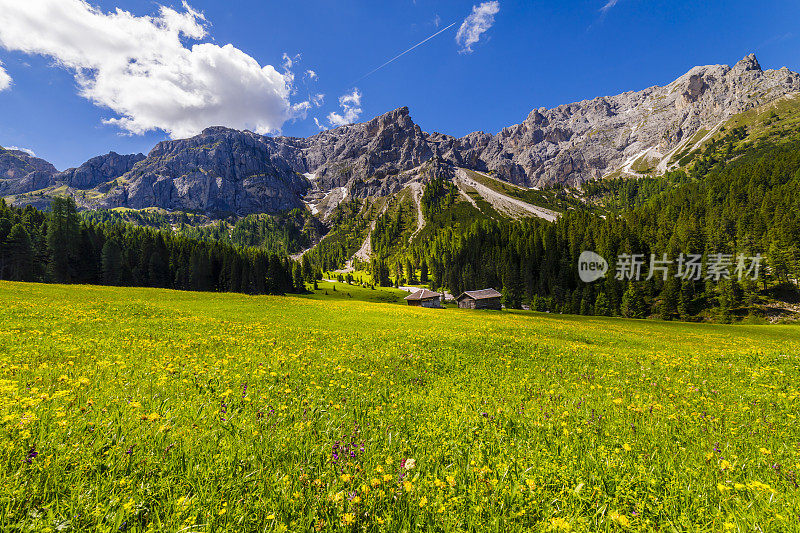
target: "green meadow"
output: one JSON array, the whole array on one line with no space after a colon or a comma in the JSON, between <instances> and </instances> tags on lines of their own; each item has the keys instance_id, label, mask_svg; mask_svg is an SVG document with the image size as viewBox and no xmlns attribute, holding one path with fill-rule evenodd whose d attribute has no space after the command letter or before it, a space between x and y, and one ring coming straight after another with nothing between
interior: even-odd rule
<instances>
[{"instance_id":1,"label":"green meadow","mask_svg":"<svg viewBox=\"0 0 800 533\"><path fill-rule=\"evenodd\" d=\"M323 281L317 281L317 290L310 284L306 284L310 294L303 296L311 299L328 301L333 300L358 301L380 303L401 303L405 304L404 299L410 293L389 287L374 287L376 288L363 287L356 284L348 284L343 282Z\"/></svg>"},{"instance_id":2,"label":"green meadow","mask_svg":"<svg viewBox=\"0 0 800 533\"><path fill-rule=\"evenodd\" d=\"M373 531L669 531L750 532L799 531L800 501L797 474L800 469L800 328L792 326L709 325L508 312L424 309L341 296L275 297L144 289L0 282L0 531L46 531L327 531L350 532ZM337 283L337 293L357 290Z\"/></svg>"}]
</instances>

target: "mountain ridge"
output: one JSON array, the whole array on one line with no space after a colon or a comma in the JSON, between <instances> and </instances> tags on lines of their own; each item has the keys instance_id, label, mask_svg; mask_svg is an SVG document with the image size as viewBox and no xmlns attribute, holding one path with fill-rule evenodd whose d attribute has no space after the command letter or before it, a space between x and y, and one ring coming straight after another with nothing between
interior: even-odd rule
<instances>
[{"instance_id":1,"label":"mountain ridge","mask_svg":"<svg viewBox=\"0 0 800 533\"><path fill-rule=\"evenodd\" d=\"M147 207L225 214L271 213L298 208L332 207L350 195L361 197L394 195L418 177L413 173L434 156L452 166L488 173L494 177L524 187L540 187L554 184L579 185L587 180L626 175L639 176L649 172L662 173L677 166L675 155L693 148L718 130L733 116L800 91L800 75L785 68L764 71L752 53L733 65L696 66L667 85L532 110L521 123L507 126L494 135L476 131L459 138L436 132L426 133L413 120L406 105L363 122L339 127L306 138L275 136L269 137L219 126L208 127L195 137L159 142L148 155L122 156L112 153L91 160L77 168L49 175L44 167L24 179L4 175L0 160L0 192L6 195L65 185L84 208Z\"/></svg>"}]
</instances>

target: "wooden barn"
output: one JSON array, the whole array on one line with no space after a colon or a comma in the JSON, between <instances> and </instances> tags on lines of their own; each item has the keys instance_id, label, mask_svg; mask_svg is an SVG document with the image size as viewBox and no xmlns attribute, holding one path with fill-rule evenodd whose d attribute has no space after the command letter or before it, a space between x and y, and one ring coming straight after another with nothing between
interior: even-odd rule
<instances>
[{"instance_id":1,"label":"wooden barn","mask_svg":"<svg viewBox=\"0 0 800 533\"><path fill-rule=\"evenodd\" d=\"M472 309L489 309L500 310L502 306L501 302L502 294L494 289L491 288L487 289L472 291L466 291L457 298L459 308Z\"/></svg>"},{"instance_id":2,"label":"wooden barn","mask_svg":"<svg viewBox=\"0 0 800 533\"><path fill-rule=\"evenodd\" d=\"M441 308L441 300L442 294L426 289L420 289L404 298L410 306L415 306L431 308Z\"/></svg>"}]
</instances>

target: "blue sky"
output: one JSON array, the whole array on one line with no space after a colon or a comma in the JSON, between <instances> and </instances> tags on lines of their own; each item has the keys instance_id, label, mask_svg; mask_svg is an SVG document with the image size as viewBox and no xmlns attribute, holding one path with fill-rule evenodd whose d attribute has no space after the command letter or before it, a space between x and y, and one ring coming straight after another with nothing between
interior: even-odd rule
<instances>
[{"instance_id":1,"label":"blue sky","mask_svg":"<svg viewBox=\"0 0 800 533\"><path fill-rule=\"evenodd\" d=\"M531 110L670 82L696 64L732 63L754 51L763 67L800 70L800 3L794 0L755 3L736 0L693 2L631 0L552 2L498 0L497 11L467 53L456 40L457 31L480 2L419 0L278 2L261 0L229 2L192 1L188 4L132 0L88 1L96 10L92 30L53 21L72 14L34 13L27 2L0 0L0 62L12 85L0 93L0 145L27 148L63 169L110 150L122 153L147 152L160 140L182 136L204 125L252 123L264 132L279 129L284 135L307 136L320 131L315 121L330 128L332 112L362 121L407 104L415 121L425 130L460 136L476 130L491 132L523 120ZM104 35L104 16L118 8L130 13L116 21L140 36L149 57L159 57L162 80L135 90L111 75L87 89L75 78L76 64L90 78L114 63L114 52L132 44L116 42L117 26ZM204 49L200 68L188 58L179 83L207 99L222 98L223 105L198 104L198 111L173 112L186 97L170 95L172 49L200 43L215 45ZM183 27L179 45L165 37L162 58L159 28L166 24L159 6L171 6L173 34ZM362 80L362 75L452 23L451 28ZM287 94L261 97L263 91L283 83ZM361 97L340 103L339 98L357 88ZM58 0L60 9L73 2L80 12L80 0ZM67 28L58 35L44 35L53 27ZM205 77L200 82L190 79L198 71ZM155 20L153 28L142 29L147 20ZM275 66L275 71L258 71L258 67Z\"/></svg>"}]
</instances>

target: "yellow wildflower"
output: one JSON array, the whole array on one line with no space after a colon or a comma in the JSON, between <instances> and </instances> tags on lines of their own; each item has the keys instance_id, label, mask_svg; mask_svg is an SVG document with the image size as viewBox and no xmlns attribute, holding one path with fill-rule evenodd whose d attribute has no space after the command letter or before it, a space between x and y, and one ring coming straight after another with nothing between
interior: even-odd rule
<instances>
[{"instance_id":1,"label":"yellow wildflower","mask_svg":"<svg viewBox=\"0 0 800 533\"><path fill-rule=\"evenodd\" d=\"M629 519L624 515L617 512L611 512L609 515L612 521L623 527L629 527L630 523Z\"/></svg>"},{"instance_id":2,"label":"yellow wildflower","mask_svg":"<svg viewBox=\"0 0 800 533\"><path fill-rule=\"evenodd\" d=\"M568 521L560 517L555 518L551 518L550 523L550 527L554 530L558 530L568 532L572 531L572 526Z\"/></svg>"}]
</instances>

